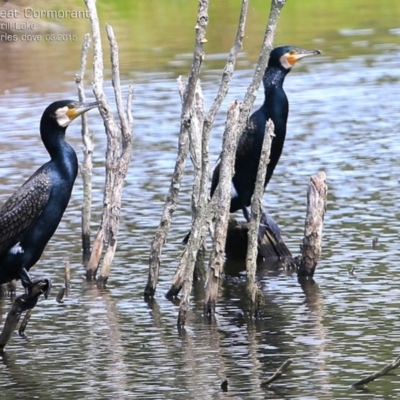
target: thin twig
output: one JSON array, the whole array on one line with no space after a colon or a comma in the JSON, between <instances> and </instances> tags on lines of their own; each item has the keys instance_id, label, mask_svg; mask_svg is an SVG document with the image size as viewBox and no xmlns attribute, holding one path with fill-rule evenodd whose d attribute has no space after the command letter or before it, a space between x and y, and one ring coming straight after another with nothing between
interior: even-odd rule
<instances>
[{"instance_id":1,"label":"thin twig","mask_svg":"<svg viewBox=\"0 0 400 400\"><path fill-rule=\"evenodd\" d=\"M351 386L356 389L361 389L365 387L368 383L382 376L387 375L390 371L399 367L400 365L400 357L399 355L396 359L387 365L379 371L372 374L367 377L360 380L352 384Z\"/></svg>"},{"instance_id":2,"label":"thin twig","mask_svg":"<svg viewBox=\"0 0 400 400\"><path fill-rule=\"evenodd\" d=\"M234 43L229 53L227 61L223 71L221 81L217 95L209 111L206 116L204 123L204 130L211 131L215 117L220 108L221 105L227 94L236 63L237 57L239 52L242 48L243 44L243 40L245 33L245 28L248 8L249 0L242 0L239 22Z\"/></svg>"},{"instance_id":3,"label":"thin twig","mask_svg":"<svg viewBox=\"0 0 400 400\"><path fill-rule=\"evenodd\" d=\"M281 377L282 375L288 367L289 367L293 360L292 359L288 359L279 367L273 375L263 380L260 385L262 387L268 386L274 381Z\"/></svg>"},{"instance_id":4,"label":"thin twig","mask_svg":"<svg viewBox=\"0 0 400 400\"><path fill-rule=\"evenodd\" d=\"M68 296L70 291L71 285L71 275L70 264L68 260L65 264L64 282L64 286L66 291L66 296Z\"/></svg>"},{"instance_id":5,"label":"thin twig","mask_svg":"<svg viewBox=\"0 0 400 400\"><path fill-rule=\"evenodd\" d=\"M91 181L93 162L93 148L92 135L88 128L88 117L86 113L81 116L82 126L81 133L82 137L84 158L81 167L81 171L83 182L83 195L84 197L82 209L82 260L85 268L89 260L91 243L90 234L91 209L92 195L92 186ZM75 83L77 84L78 96L80 102L84 103L86 98L84 87L84 77L86 68L88 52L90 47L90 34L86 33L84 37L82 48L80 69L75 76Z\"/></svg>"}]
</instances>

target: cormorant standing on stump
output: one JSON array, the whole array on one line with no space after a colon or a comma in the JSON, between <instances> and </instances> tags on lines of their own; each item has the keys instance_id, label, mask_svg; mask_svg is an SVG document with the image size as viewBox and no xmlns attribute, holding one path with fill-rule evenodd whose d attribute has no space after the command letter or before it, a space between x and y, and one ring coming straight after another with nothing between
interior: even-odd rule
<instances>
[{"instance_id":1,"label":"cormorant standing on stump","mask_svg":"<svg viewBox=\"0 0 400 400\"><path fill-rule=\"evenodd\" d=\"M41 139L51 158L48 162L41 167L9 198L0 210L0 285L19 278L28 294L32 285L43 280L32 281L28 272L33 265L39 260L45 247L57 228L69 201L78 170L77 158L74 150L65 140L65 132L70 122L80 115L93 108L98 107L98 102L85 104L70 100L66 100L53 103L47 107L42 116L40 124ZM51 289L49 280L42 279L47 282L47 290Z\"/></svg>"},{"instance_id":2,"label":"cormorant standing on stump","mask_svg":"<svg viewBox=\"0 0 400 400\"><path fill-rule=\"evenodd\" d=\"M270 54L268 65L264 74L263 81L265 96L263 105L250 116L248 123L239 140L235 161L235 171L232 180L232 191L230 209L231 213L242 209L245 218L249 223L250 219L247 207L251 205L251 201L254 191L262 145L264 139L266 123L270 118L273 122L275 136L272 141L271 149L264 187L265 188L271 178L282 152L286 134L286 129L289 107L287 97L283 89L283 83L286 76L297 62L304 57L321 54L319 50L310 51L291 46L281 46L273 49ZM211 198L218 186L220 164L218 163L213 171L211 190Z\"/></svg>"}]
</instances>

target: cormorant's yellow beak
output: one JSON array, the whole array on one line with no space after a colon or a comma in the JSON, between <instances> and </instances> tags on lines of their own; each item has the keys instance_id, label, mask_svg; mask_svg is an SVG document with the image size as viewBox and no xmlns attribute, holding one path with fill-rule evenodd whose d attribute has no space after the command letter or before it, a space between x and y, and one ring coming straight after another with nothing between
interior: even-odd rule
<instances>
[{"instance_id":1,"label":"cormorant's yellow beak","mask_svg":"<svg viewBox=\"0 0 400 400\"><path fill-rule=\"evenodd\" d=\"M88 111L99 106L99 102L83 103L75 102L77 103L72 103L68 105L68 109L66 113L66 114L70 120L71 121Z\"/></svg>"},{"instance_id":2,"label":"cormorant's yellow beak","mask_svg":"<svg viewBox=\"0 0 400 400\"><path fill-rule=\"evenodd\" d=\"M301 59L309 56L318 55L322 54L320 50L316 49L317 50L309 50L297 49L295 50L291 50L290 52L286 53L286 59L290 66L293 66Z\"/></svg>"}]
</instances>

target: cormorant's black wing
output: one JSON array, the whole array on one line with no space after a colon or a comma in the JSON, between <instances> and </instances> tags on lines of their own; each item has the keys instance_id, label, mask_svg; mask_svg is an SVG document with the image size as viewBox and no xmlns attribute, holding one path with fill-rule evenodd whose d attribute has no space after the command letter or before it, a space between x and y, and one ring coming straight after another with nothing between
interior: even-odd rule
<instances>
[{"instance_id":1,"label":"cormorant's black wing","mask_svg":"<svg viewBox=\"0 0 400 400\"><path fill-rule=\"evenodd\" d=\"M39 170L14 193L6 202L0 210L0 255L7 251L20 241L23 234L30 228L31 228L43 210L48 201L50 194L50 181L45 170Z\"/></svg>"},{"instance_id":2,"label":"cormorant's black wing","mask_svg":"<svg viewBox=\"0 0 400 400\"><path fill-rule=\"evenodd\" d=\"M240 137L238 144L237 149L235 156L235 169L234 174L238 171L246 171L250 164L254 164L252 158L254 151L254 135L257 128L256 127L253 120L253 116L251 116L243 132ZM212 178L210 194L212 198L217 187L219 182L220 167L221 155L217 161L216 165L213 171Z\"/></svg>"}]
</instances>

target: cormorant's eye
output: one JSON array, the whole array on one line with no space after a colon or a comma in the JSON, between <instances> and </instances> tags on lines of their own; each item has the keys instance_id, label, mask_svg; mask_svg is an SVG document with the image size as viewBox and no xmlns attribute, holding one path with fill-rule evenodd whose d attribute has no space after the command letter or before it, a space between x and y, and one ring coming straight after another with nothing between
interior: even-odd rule
<instances>
[{"instance_id":1,"label":"cormorant's eye","mask_svg":"<svg viewBox=\"0 0 400 400\"><path fill-rule=\"evenodd\" d=\"M289 53L290 55L294 55L297 54L297 51L293 49L294 50L290 50Z\"/></svg>"},{"instance_id":2,"label":"cormorant's eye","mask_svg":"<svg viewBox=\"0 0 400 400\"><path fill-rule=\"evenodd\" d=\"M70 103L67 105L68 109L73 109L75 105L73 104L75 103Z\"/></svg>"}]
</instances>

